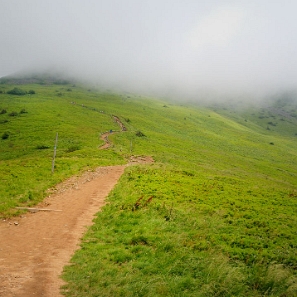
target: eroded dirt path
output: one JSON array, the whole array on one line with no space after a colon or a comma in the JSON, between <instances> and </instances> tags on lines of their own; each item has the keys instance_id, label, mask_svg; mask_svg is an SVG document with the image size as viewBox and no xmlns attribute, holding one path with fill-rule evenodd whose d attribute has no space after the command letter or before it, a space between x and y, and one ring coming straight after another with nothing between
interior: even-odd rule
<instances>
[{"instance_id":1,"label":"eroded dirt path","mask_svg":"<svg viewBox=\"0 0 297 297\"><path fill-rule=\"evenodd\" d=\"M91 225L94 216L104 204L106 198L123 173L126 166L112 166L108 167L101 167L93 171L89 171L78 177L72 177L56 187L52 194L41 203L35 207L60 211L40 211L27 214L12 220L0 222L0 297L30 297L34 296L57 297L62 296L59 291L64 282L59 278L65 265L69 263L70 258L79 247L80 240L87 227ZM151 163L155 161L150 157L144 156L131 156L128 165ZM99 148L104 149L111 147L107 136L111 133L106 132L100 137L106 143ZM118 124L123 132L127 130L118 117L112 117Z\"/></svg>"},{"instance_id":2,"label":"eroded dirt path","mask_svg":"<svg viewBox=\"0 0 297 297\"><path fill-rule=\"evenodd\" d=\"M112 166L99 168L93 172L88 172L81 176L70 179L56 188L56 192L46 199L36 207L60 210L62 212L48 211L41 211L34 213L28 213L19 218L0 222L0 297L38 296L55 297L60 296L60 287L63 283L59 277L63 268L69 261L74 252L78 248L79 241L88 226L92 224L94 216L104 204L105 198L115 185L124 171L125 166Z\"/></svg>"},{"instance_id":3,"label":"eroded dirt path","mask_svg":"<svg viewBox=\"0 0 297 297\"><path fill-rule=\"evenodd\" d=\"M99 149L108 149L111 145L111 144L108 137L111 133L117 132L119 131L111 131L113 132L108 132L102 133L100 139L104 141L104 144L99 147ZM127 129L117 116L113 115L113 119L119 126L121 130L121 132L126 131L127 131Z\"/></svg>"}]
</instances>

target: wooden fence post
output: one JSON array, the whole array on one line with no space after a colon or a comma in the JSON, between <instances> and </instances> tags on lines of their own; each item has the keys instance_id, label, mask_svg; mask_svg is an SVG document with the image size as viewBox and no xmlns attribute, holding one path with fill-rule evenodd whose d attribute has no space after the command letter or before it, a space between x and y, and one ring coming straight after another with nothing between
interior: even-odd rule
<instances>
[{"instance_id":1,"label":"wooden fence post","mask_svg":"<svg viewBox=\"0 0 297 297\"><path fill-rule=\"evenodd\" d=\"M54 149L54 153L52 163L52 175L54 172L55 161L56 153L58 139L58 132L56 135L56 139Z\"/></svg>"}]
</instances>

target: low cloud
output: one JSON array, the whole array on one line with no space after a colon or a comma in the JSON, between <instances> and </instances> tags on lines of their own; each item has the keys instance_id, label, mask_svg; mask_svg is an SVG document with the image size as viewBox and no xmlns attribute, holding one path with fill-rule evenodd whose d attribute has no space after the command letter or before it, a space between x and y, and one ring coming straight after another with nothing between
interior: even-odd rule
<instances>
[{"instance_id":1,"label":"low cloud","mask_svg":"<svg viewBox=\"0 0 297 297\"><path fill-rule=\"evenodd\" d=\"M243 10L236 8L232 7L230 8L225 8L212 12L199 21L196 27L190 32L189 37L190 44L196 49L207 46L227 46L237 34L240 34L242 22L244 14Z\"/></svg>"},{"instance_id":2,"label":"low cloud","mask_svg":"<svg viewBox=\"0 0 297 297\"><path fill-rule=\"evenodd\" d=\"M295 16L297 5L292 1L272 2L267 0L235 1L193 1L161 0L157 1L117 0L83 1L79 0L51 1L41 1L33 0L23 1L2 1L0 9L0 77L24 70L45 70L50 68L61 69L71 75L110 87L163 96L194 99L208 96L219 97L238 96L243 93L254 96L282 89L296 88L297 66L297 43L295 35L297 27L297 20Z\"/></svg>"}]
</instances>

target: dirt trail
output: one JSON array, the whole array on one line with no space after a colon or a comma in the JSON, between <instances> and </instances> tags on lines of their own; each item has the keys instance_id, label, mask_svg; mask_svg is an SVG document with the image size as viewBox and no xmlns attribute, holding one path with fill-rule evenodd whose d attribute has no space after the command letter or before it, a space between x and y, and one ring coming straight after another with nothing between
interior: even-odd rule
<instances>
[{"instance_id":1,"label":"dirt trail","mask_svg":"<svg viewBox=\"0 0 297 297\"><path fill-rule=\"evenodd\" d=\"M108 137L112 132L116 132L118 131L114 131L110 132L106 132L102 134L101 135L100 139L104 141L105 143L98 148L102 149L108 149L111 145L109 140ZM121 132L126 131L127 131L127 129L117 116L113 115L113 119L119 126L121 130Z\"/></svg>"},{"instance_id":2,"label":"dirt trail","mask_svg":"<svg viewBox=\"0 0 297 297\"><path fill-rule=\"evenodd\" d=\"M94 216L104 204L105 199L123 173L126 166L99 167L96 171L89 171L78 177L73 177L57 186L51 195L35 208L51 209L60 211L41 211L30 213L14 219L0 222L0 297L29 297L33 296L60 297L60 288L63 282L59 277L62 273L63 267L67 264L77 248L80 240L87 227L91 225ZM153 162L152 157L132 156L128 165ZM109 148L110 144L108 137L109 133L105 133L101 136L105 143L100 149ZM122 132L127 130L117 117L113 116L114 120L118 123Z\"/></svg>"},{"instance_id":3,"label":"dirt trail","mask_svg":"<svg viewBox=\"0 0 297 297\"><path fill-rule=\"evenodd\" d=\"M99 149L108 149L110 147L110 143L108 137L108 136L110 133L111 132L106 132L102 134L100 138L102 140L105 142L102 146L99 147Z\"/></svg>"},{"instance_id":4,"label":"dirt trail","mask_svg":"<svg viewBox=\"0 0 297 297\"><path fill-rule=\"evenodd\" d=\"M56 193L46 199L36 207L62 210L61 212L47 211L41 211L34 213L28 213L19 218L7 221L1 221L0 226L0 297L40 296L60 297L60 287L63 283L59 277L63 268L69 261L71 256L78 247L79 240L82 236L87 226L91 225L95 214L104 204L104 199L112 189L124 171L125 166L100 167L94 172L87 172L83 176L70 179L56 188Z\"/></svg>"}]
</instances>

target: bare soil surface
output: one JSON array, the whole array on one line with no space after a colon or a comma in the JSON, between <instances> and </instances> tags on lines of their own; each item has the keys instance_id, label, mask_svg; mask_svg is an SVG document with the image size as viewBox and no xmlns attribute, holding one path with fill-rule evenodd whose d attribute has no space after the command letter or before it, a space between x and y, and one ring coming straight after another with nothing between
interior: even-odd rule
<instances>
[{"instance_id":1,"label":"bare soil surface","mask_svg":"<svg viewBox=\"0 0 297 297\"><path fill-rule=\"evenodd\" d=\"M110 131L112 132L108 132L102 133L100 139L104 141L104 144L99 147L99 149L108 149L111 145L110 140L109 142L108 136L112 133L116 133L119 131ZM113 116L115 115L112 116L114 120L119 126L121 130L121 132L126 131L127 131L127 129L117 116Z\"/></svg>"},{"instance_id":2,"label":"bare soil surface","mask_svg":"<svg viewBox=\"0 0 297 297\"><path fill-rule=\"evenodd\" d=\"M74 177L59 185L51 191L51 195L35 208L57 210L61 211L45 211L29 212L20 217L9 220L0 221L0 297L38 296L55 297L61 296L60 287L64 283L59 277L64 267L69 261L75 250L79 248L80 239L86 230L86 226L90 226L95 215L104 204L105 198L115 185L124 171L125 166L112 166L108 167L101 167L94 171L89 171L78 177Z\"/></svg>"},{"instance_id":3,"label":"bare soil surface","mask_svg":"<svg viewBox=\"0 0 297 297\"><path fill-rule=\"evenodd\" d=\"M108 149L110 146L111 145L109 141L108 136L110 133L108 132L106 132L100 135L102 136L99 138L105 142L101 147L100 145L99 149Z\"/></svg>"}]
</instances>

